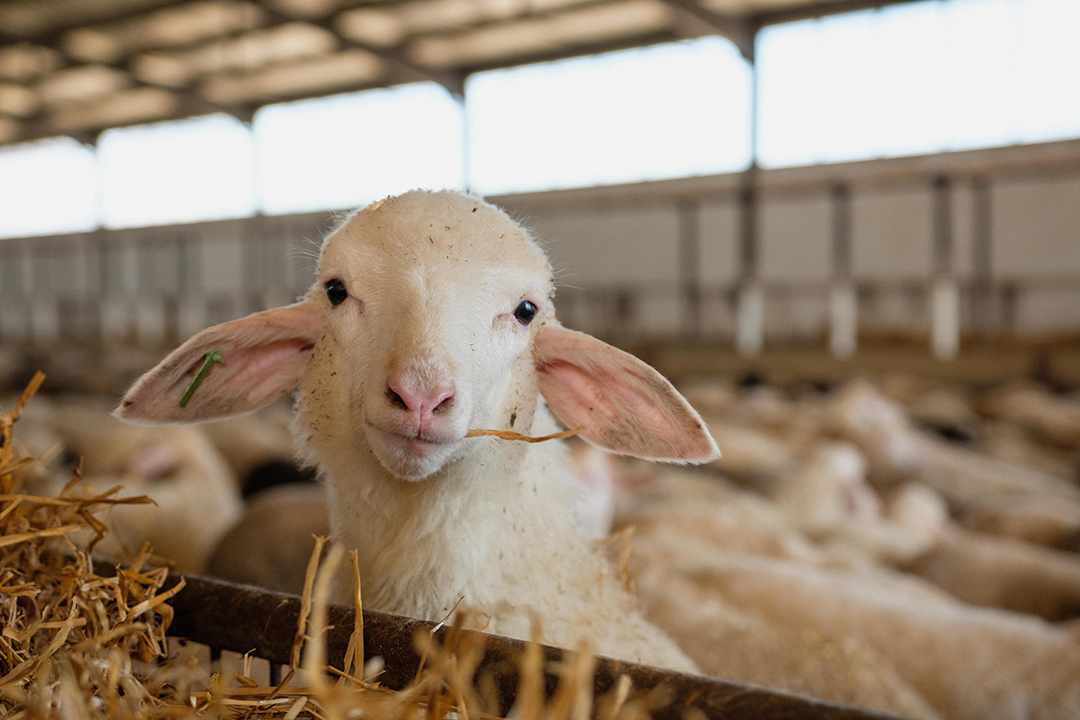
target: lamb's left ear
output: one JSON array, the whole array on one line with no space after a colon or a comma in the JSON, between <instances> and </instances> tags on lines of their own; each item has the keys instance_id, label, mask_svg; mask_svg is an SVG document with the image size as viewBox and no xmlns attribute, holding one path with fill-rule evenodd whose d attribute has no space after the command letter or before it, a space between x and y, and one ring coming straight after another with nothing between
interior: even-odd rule
<instances>
[{"instance_id":1,"label":"lamb's left ear","mask_svg":"<svg viewBox=\"0 0 1080 720\"><path fill-rule=\"evenodd\" d=\"M719 458L720 452L699 415L668 381L654 369L639 359L583 333L566 329L554 321L549 321L539 331L534 345L541 393L556 416L570 428L584 426L580 436L599 447L621 454L653 460L699 463Z\"/></svg>"},{"instance_id":2,"label":"lamb's left ear","mask_svg":"<svg viewBox=\"0 0 1080 720\"><path fill-rule=\"evenodd\" d=\"M320 321L318 310L310 301L253 314L244 318L209 328L192 337L139 379L113 414L124 420L146 423L194 423L244 414L271 403L296 386L319 335ZM220 362L206 361L215 351L220 357Z\"/></svg>"}]
</instances>

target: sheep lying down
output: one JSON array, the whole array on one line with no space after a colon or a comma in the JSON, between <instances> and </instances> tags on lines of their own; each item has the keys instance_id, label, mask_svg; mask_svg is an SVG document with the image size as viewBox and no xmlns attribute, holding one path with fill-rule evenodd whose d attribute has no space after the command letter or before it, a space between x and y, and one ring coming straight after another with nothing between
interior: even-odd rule
<instances>
[{"instance_id":1,"label":"sheep lying down","mask_svg":"<svg viewBox=\"0 0 1080 720\"><path fill-rule=\"evenodd\" d=\"M534 240L502 211L465 193L416 191L373 204L350 217L322 245L316 282L300 302L213 327L188 340L136 383L115 413L125 420L147 423L202 422L250 412L298 387L294 432L303 459L317 468L327 487L332 537L358 554L366 607L433 621L441 620L459 603L474 610L477 626L494 633L526 639L534 618L541 620L544 642L572 648L587 637L600 654L688 671L697 667L663 632L646 621L617 576L575 528L568 452L559 442L525 443L468 434L473 429L508 430L538 437L560 430L556 419L596 446L633 457L684 463L709 462L720 454L699 416L669 382L643 362L589 336L563 328L554 316L552 268Z\"/></svg>"}]
</instances>

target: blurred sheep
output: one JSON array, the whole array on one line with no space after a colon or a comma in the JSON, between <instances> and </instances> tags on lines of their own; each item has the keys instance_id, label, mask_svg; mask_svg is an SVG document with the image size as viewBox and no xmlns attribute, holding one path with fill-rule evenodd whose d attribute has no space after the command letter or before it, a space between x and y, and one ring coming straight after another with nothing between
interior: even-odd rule
<instances>
[{"instance_id":1,"label":"blurred sheep","mask_svg":"<svg viewBox=\"0 0 1080 720\"><path fill-rule=\"evenodd\" d=\"M225 461L201 428L174 426L158 427L132 426L110 417L107 410L98 403L74 398L57 398L48 409L38 401L26 411L45 425L63 442L68 460L82 458L85 483L100 492L122 484L121 496L148 495L155 504L117 506L103 516L111 531L95 550L100 556L118 560L128 559L148 541L155 555L168 559L181 572L200 572L218 540L241 514L242 505L236 480ZM63 473L58 471L52 491L58 490Z\"/></svg>"}]
</instances>

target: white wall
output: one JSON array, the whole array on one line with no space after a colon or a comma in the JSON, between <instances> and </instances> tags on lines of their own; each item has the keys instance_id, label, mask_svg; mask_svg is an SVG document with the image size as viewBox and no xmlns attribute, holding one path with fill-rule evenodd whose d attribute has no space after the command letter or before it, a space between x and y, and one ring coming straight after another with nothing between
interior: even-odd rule
<instances>
[{"instance_id":1,"label":"white wall","mask_svg":"<svg viewBox=\"0 0 1080 720\"><path fill-rule=\"evenodd\" d=\"M929 325L925 288L938 270L934 255L934 178L947 175L951 184L952 270L965 289L977 269L974 177L982 177L990 198L990 266L1001 300L1012 291L1015 303L997 302L997 324L1014 320L1019 332L1080 331L1080 142L759 173L756 280L765 288L765 333L772 343L818 336L828 328L828 291L833 276L834 186L845 182L850 192L851 273L861 289L860 326L925 332ZM47 340L83 323L94 333L156 341L169 334L187 335L201 327L295 299L310 286L320 237L335 221L328 212L0 241L0 338ZM741 258L743 208L740 204L740 176L715 176L606 188L595 188L494 198L538 234L550 253L559 282L560 313L568 324L607 335L670 336L687 333L691 313L686 302L683 238L696 236L697 258L691 269L702 292L697 331L713 337L733 336L735 287L746 278Z\"/></svg>"}]
</instances>

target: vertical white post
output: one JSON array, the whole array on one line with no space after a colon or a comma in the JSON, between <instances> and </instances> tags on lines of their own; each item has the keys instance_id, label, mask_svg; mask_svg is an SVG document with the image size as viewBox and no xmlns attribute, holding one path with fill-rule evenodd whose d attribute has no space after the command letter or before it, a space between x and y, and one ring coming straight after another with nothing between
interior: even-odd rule
<instances>
[{"instance_id":1,"label":"vertical white post","mask_svg":"<svg viewBox=\"0 0 1080 720\"><path fill-rule=\"evenodd\" d=\"M830 298L830 351L833 356L839 359L847 359L853 356L857 349L857 334L858 316L856 288L851 281L843 281L833 286Z\"/></svg>"},{"instance_id":2,"label":"vertical white post","mask_svg":"<svg viewBox=\"0 0 1080 720\"><path fill-rule=\"evenodd\" d=\"M959 286L953 274L954 244L953 240L952 183L949 177L943 175L936 178L933 184L934 218L935 277L930 288L930 299L931 350L934 357L939 360L951 360L959 353L961 324Z\"/></svg>"},{"instance_id":3,"label":"vertical white post","mask_svg":"<svg viewBox=\"0 0 1080 720\"><path fill-rule=\"evenodd\" d=\"M737 310L736 345L739 354L748 357L755 356L761 352L764 342L764 293L760 285L756 283L748 283L741 288L739 292Z\"/></svg>"},{"instance_id":4,"label":"vertical white post","mask_svg":"<svg viewBox=\"0 0 1080 720\"><path fill-rule=\"evenodd\" d=\"M931 298L931 312L932 350L935 357L940 360L952 360L958 355L960 347L960 306L959 289L956 280L950 277L941 277L933 283Z\"/></svg>"}]
</instances>

